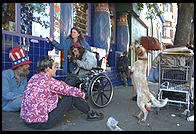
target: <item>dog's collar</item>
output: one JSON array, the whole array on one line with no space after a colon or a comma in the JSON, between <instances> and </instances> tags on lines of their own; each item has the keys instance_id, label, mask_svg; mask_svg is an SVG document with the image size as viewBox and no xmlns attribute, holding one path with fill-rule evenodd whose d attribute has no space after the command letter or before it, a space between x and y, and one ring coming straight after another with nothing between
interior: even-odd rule
<instances>
[{"instance_id":1,"label":"dog's collar","mask_svg":"<svg viewBox=\"0 0 196 134\"><path fill-rule=\"evenodd\" d=\"M148 60L148 58L138 58L138 60Z\"/></svg>"}]
</instances>

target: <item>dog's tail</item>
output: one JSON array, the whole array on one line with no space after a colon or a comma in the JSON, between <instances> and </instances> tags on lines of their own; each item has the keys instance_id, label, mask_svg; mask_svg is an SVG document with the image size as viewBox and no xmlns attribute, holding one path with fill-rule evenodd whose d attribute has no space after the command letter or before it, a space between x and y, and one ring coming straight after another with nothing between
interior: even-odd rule
<instances>
[{"instance_id":1,"label":"dog's tail","mask_svg":"<svg viewBox=\"0 0 196 134\"><path fill-rule=\"evenodd\" d=\"M149 92L149 96L152 102L152 105L150 102L149 106L152 107L163 107L167 104L168 100L168 98L163 99L162 101L158 101L152 94L152 93Z\"/></svg>"}]
</instances>

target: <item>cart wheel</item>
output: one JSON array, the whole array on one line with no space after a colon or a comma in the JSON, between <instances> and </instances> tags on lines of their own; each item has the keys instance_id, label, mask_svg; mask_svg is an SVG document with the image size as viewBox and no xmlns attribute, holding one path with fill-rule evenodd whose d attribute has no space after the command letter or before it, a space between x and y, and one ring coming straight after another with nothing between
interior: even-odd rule
<instances>
[{"instance_id":1,"label":"cart wheel","mask_svg":"<svg viewBox=\"0 0 196 134\"><path fill-rule=\"evenodd\" d=\"M192 111L194 108L194 106L191 102L189 107L190 111Z\"/></svg>"},{"instance_id":2,"label":"cart wheel","mask_svg":"<svg viewBox=\"0 0 196 134\"><path fill-rule=\"evenodd\" d=\"M187 119L190 115L190 111L187 111L186 116Z\"/></svg>"},{"instance_id":3,"label":"cart wheel","mask_svg":"<svg viewBox=\"0 0 196 134\"><path fill-rule=\"evenodd\" d=\"M102 108L108 105L110 102L113 96L113 87L111 82L108 76L107 76L103 74L100 74L98 75L94 77L93 77L89 85L89 88L88 92L90 100L92 101L94 105L100 108Z\"/></svg>"}]
</instances>

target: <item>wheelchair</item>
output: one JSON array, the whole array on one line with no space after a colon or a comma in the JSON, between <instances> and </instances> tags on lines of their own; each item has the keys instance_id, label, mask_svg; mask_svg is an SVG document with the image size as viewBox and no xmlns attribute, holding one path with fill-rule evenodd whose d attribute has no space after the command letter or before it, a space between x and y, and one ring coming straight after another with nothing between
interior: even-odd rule
<instances>
[{"instance_id":1,"label":"wheelchair","mask_svg":"<svg viewBox=\"0 0 196 134\"><path fill-rule=\"evenodd\" d=\"M111 102L113 95L113 88L112 83L110 79L107 75L103 73L103 69L102 68L98 66L99 67L94 68L87 74L83 77L79 79L81 80L77 83L77 87L83 91L84 91L86 96L85 99L87 100L89 99L96 107L101 108L105 107Z\"/></svg>"}]
</instances>

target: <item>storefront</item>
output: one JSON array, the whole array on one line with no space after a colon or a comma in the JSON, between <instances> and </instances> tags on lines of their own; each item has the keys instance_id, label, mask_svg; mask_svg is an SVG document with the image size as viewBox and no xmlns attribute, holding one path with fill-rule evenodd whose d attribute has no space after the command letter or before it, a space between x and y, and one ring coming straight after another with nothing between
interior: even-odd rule
<instances>
[{"instance_id":1,"label":"storefront","mask_svg":"<svg viewBox=\"0 0 196 134\"><path fill-rule=\"evenodd\" d=\"M63 40L70 34L70 29L74 26L78 27L83 33L87 41L92 48L93 52L100 53L100 57L106 57L106 61L104 63L105 72L110 78L114 87L122 84L119 73L116 68L119 57L124 50L129 50L129 45L141 36L148 34L147 30L147 26L139 24L134 18L134 9L133 11L134 4L130 3L126 6L130 5L131 9L126 9L123 13L120 9L124 8L125 4L105 3L2 3L2 70L10 68L11 64L8 53L11 48L18 45L24 47L32 63L30 66L30 73L27 77L31 77L35 73L37 61L42 57L48 55L52 56L58 64L57 77L59 79L64 79L65 75L62 68L62 61L64 60L62 55L63 51L56 50L48 41L46 37L52 37L60 43ZM129 58L134 58L134 52L130 53ZM137 25L137 27L133 27L133 25ZM135 59L133 59L131 65Z\"/></svg>"}]
</instances>

